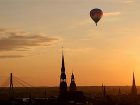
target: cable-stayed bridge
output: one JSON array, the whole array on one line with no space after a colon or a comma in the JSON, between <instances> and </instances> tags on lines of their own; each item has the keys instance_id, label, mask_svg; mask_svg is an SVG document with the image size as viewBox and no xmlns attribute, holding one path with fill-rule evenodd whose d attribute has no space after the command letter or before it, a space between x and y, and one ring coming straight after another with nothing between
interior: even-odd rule
<instances>
[{"instance_id":1,"label":"cable-stayed bridge","mask_svg":"<svg viewBox=\"0 0 140 105\"><path fill-rule=\"evenodd\" d=\"M34 97L35 98L39 97L42 98L46 98L47 96L46 91L46 87L38 89L35 89L35 87L29 83L12 74L11 72L10 74L6 80L0 85L0 99L6 99L21 98L30 98Z\"/></svg>"}]
</instances>

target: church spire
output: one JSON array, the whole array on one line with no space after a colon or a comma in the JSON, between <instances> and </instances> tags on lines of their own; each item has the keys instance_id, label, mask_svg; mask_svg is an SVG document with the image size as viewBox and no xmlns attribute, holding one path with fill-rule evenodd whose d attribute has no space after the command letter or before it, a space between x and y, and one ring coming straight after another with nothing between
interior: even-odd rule
<instances>
[{"instance_id":1,"label":"church spire","mask_svg":"<svg viewBox=\"0 0 140 105\"><path fill-rule=\"evenodd\" d=\"M137 95L137 90L135 82L135 78L134 73L133 71L133 79L131 91L131 95Z\"/></svg>"},{"instance_id":2,"label":"church spire","mask_svg":"<svg viewBox=\"0 0 140 105\"><path fill-rule=\"evenodd\" d=\"M62 63L61 72L65 72L65 66L64 57L63 50L63 46L62 48Z\"/></svg>"},{"instance_id":3,"label":"church spire","mask_svg":"<svg viewBox=\"0 0 140 105\"><path fill-rule=\"evenodd\" d=\"M66 80L65 67L64 57L63 50L63 46L62 49L62 62L61 69L60 82L60 93L63 93L67 91L67 85Z\"/></svg>"},{"instance_id":4,"label":"church spire","mask_svg":"<svg viewBox=\"0 0 140 105\"><path fill-rule=\"evenodd\" d=\"M72 71L71 80L70 87L70 91L76 91L76 87L75 78L73 73Z\"/></svg>"}]
</instances>

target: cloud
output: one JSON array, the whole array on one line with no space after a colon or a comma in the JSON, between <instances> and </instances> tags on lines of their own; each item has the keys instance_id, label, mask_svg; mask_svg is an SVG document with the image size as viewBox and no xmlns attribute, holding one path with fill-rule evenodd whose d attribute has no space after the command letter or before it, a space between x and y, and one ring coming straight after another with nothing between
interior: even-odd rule
<instances>
[{"instance_id":1,"label":"cloud","mask_svg":"<svg viewBox=\"0 0 140 105\"><path fill-rule=\"evenodd\" d=\"M20 58L25 56L22 55L0 55L0 59L13 58Z\"/></svg>"},{"instance_id":2,"label":"cloud","mask_svg":"<svg viewBox=\"0 0 140 105\"><path fill-rule=\"evenodd\" d=\"M106 12L105 11L104 16L117 16L121 14L121 12Z\"/></svg>"},{"instance_id":3,"label":"cloud","mask_svg":"<svg viewBox=\"0 0 140 105\"><path fill-rule=\"evenodd\" d=\"M3 28L0 28L0 51L11 51L21 49L27 49L34 46L45 46L43 45L49 46L53 44L55 44L53 43L59 40L59 38L52 37L48 37L44 34L43 33L37 34L35 34L27 32L12 30L7 29Z\"/></svg>"}]
</instances>

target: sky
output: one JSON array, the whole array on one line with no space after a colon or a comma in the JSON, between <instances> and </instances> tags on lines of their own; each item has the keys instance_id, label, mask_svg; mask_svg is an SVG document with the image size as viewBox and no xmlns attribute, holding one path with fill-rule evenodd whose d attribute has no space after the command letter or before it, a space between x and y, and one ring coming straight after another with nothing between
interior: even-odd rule
<instances>
[{"instance_id":1,"label":"sky","mask_svg":"<svg viewBox=\"0 0 140 105\"><path fill-rule=\"evenodd\" d=\"M88 86L99 85L99 86L103 83L106 85L120 85L124 86L132 84L132 75L135 71L136 84L140 86L140 76L139 78L140 70L140 29L139 31L140 23L140 16L139 12L140 8L140 0L0 0L0 85L3 85L4 81L8 78L10 73L13 73L13 75L29 83L33 86L59 86L60 74L61 67L62 47L63 45L63 49L65 58L65 65L67 77L67 82L69 86L71 73L73 72L75 76L77 86ZM103 10L103 17L99 22L97 27L91 18L89 14L90 10L95 8L99 8Z\"/></svg>"}]
</instances>

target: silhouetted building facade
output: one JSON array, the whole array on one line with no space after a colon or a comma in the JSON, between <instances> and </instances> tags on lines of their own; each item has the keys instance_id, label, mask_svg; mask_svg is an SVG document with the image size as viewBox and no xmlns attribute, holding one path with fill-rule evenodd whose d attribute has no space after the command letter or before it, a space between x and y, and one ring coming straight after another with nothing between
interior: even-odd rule
<instances>
[{"instance_id":1,"label":"silhouetted building facade","mask_svg":"<svg viewBox=\"0 0 140 105\"><path fill-rule=\"evenodd\" d=\"M137 95L137 90L135 82L135 78L134 73L133 71L133 78L131 91L131 95L133 96Z\"/></svg>"},{"instance_id":2,"label":"silhouetted building facade","mask_svg":"<svg viewBox=\"0 0 140 105\"><path fill-rule=\"evenodd\" d=\"M106 91L106 87L104 85L103 88L103 96L105 97L107 95Z\"/></svg>"},{"instance_id":3,"label":"silhouetted building facade","mask_svg":"<svg viewBox=\"0 0 140 105\"><path fill-rule=\"evenodd\" d=\"M119 87L118 94L119 95L121 95L121 89Z\"/></svg>"},{"instance_id":4,"label":"silhouetted building facade","mask_svg":"<svg viewBox=\"0 0 140 105\"><path fill-rule=\"evenodd\" d=\"M104 98L107 94L106 91L106 87L102 84L102 95Z\"/></svg>"},{"instance_id":5,"label":"silhouetted building facade","mask_svg":"<svg viewBox=\"0 0 140 105\"><path fill-rule=\"evenodd\" d=\"M63 51L62 52L62 65L61 70L60 81L60 85L59 89L60 87L60 92L58 97L57 100L59 104L64 104L66 105L72 103L70 104L74 103L72 104L77 103L85 103L86 101L86 99L82 91L77 91L76 88L75 78L73 72L71 76L71 81L70 85L69 89L70 88L68 92L67 89L67 85L66 78L65 69L65 65Z\"/></svg>"}]
</instances>

